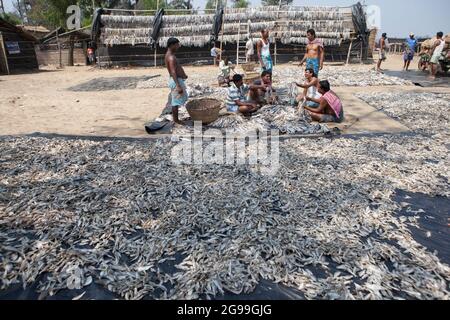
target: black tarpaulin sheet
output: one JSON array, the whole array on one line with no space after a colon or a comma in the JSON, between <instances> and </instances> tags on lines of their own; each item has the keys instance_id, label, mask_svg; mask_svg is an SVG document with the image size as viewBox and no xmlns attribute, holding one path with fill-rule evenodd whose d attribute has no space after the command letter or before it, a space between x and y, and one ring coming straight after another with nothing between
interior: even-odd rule
<instances>
[{"instance_id":1,"label":"black tarpaulin sheet","mask_svg":"<svg viewBox=\"0 0 450 320\"><path fill-rule=\"evenodd\" d=\"M224 11L223 8L221 8L217 10L214 17L213 27L212 31L211 40L212 43L216 42L219 37L219 33L220 33L222 28Z\"/></svg>"},{"instance_id":2,"label":"black tarpaulin sheet","mask_svg":"<svg viewBox=\"0 0 450 320\"><path fill-rule=\"evenodd\" d=\"M153 21L151 38L153 46L156 46L157 41L158 41L160 30L162 26L163 22L163 17L165 13L164 9L159 9L155 15L155 17Z\"/></svg>"}]
</instances>

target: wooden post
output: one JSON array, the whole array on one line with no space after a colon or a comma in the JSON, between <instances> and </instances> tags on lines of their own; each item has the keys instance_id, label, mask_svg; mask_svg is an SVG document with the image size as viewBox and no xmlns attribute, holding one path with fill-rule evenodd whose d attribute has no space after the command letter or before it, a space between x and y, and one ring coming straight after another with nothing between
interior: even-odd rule
<instances>
[{"instance_id":1,"label":"wooden post","mask_svg":"<svg viewBox=\"0 0 450 320\"><path fill-rule=\"evenodd\" d=\"M69 45L68 60L68 64L69 66L73 66L74 64L74 43L72 34L69 38Z\"/></svg>"},{"instance_id":2,"label":"wooden post","mask_svg":"<svg viewBox=\"0 0 450 320\"><path fill-rule=\"evenodd\" d=\"M347 57L346 64L347 66L349 63L351 52L352 47L353 43L353 39L352 39L350 44Z\"/></svg>"},{"instance_id":3,"label":"wooden post","mask_svg":"<svg viewBox=\"0 0 450 320\"><path fill-rule=\"evenodd\" d=\"M275 67L277 64L277 42L275 37L274 53L274 59L275 57L274 62Z\"/></svg>"},{"instance_id":4,"label":"wooden post","mask_svg":"<svg viewBox=\"0 0 450 320\"><path fill-rule=\"evenodd\" d=\"M228 0L225 0L224 12L222 24L221 30L221 34L220 49L220 53L219 58L221 62L222 59L223 42L224 32L225 15L225 14Z\"/></svg>"},{"instance_id":5,"label":"wooden post","mask_svg":"<svg viewBox=\"0 0 450 320\"><path fill-rule=\"evenodd\" d=\"M3 59L4 61L6 74L9 75L10 73L7 56L6 50L4 45L3 36L1 32L0 33L0 59L1 57L5 58Z\"/></svg>"},{"instance_id":6,"label":"wooden post","mask_svg":"<svg viewBox=\"0 0 450 320\"><path fill-rule=\"evenodd\" d=\"M238 36L237 44L236 57L236 65L239 66L239 60L240 44L241 27L241 21L239 21Z\"/></svg>"},{"instance_id":7,"label":"wooden post","mask_svg":"<svg viewBox=\"0 0 450 320\"><path fill-rule=\"evenodd\" d=\"M154 58L154 68L158 67L157 66L157 43L155 43ZM159 0L157 2L157 12L159 9Z\"/></svg>"},{"instance_id":8,"label":"wooden post","mask_svg":"<svg viewBox=\"0 0 450 320\"><path fill-rule=\"evenodd\" d=\"M62 52L59 40L59 30L57 30L56 33L57 44L59 52L59 67L62 68L63 68L62 63Z\"/></svg>"},{"instance_id":9,"label":"wooden post","mask_svg":"<svg viewBox=\"0 0 450 320\"><path fill-rule=\"evenodd\" d=\"M361 41L361 45L360 60L361 65L363 61L363 44Z\"/></svg>"}]
</instances>

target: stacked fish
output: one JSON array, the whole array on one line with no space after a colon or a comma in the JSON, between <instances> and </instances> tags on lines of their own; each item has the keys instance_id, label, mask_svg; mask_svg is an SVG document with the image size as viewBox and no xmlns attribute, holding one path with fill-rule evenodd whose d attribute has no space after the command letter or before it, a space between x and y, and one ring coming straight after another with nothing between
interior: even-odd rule
<instances>
[{"instance_id":1,"label":"stacked fish","mask_svg":"<svg viewBox=\"0 0 450 320\"><path fill-rule=\"evenodd\" d=\"M372 86L389 86L394 85L405 86L414 85L411 81L396 77L390 76L371 70L367 67L325 67L320 73L320 80L328 80L332 86L355 86L359 87ZM296 67L287 67L281 66L274 69L274 79L282 86L287 86L291 83L296 81L299 82L304 79L303 70Z\"/></svg>"},{"instance_id":2,"label":"stacked fish","mask_svg":"<svg viewBox=\"0 0 450 320\"><path fill-rule=\"evenodd\" d=\"M394 201L397 188L406 192L420 192L428 196L450 197L447 139L431 138L419 134L373 137L329 139L297 139L280 143L278 161L273 162L272 175L265 175L265 165L234 161L226 164L178 165L173 162L172 148L178 145L167 139L143 142L123 141L99 141L12 137L0 137L0 290L16 290L22 286L41 299L62 295L80 299L105 298L92 293L100 292L112 299L211 299L234 293L246 298L262 281L278 283L286 291L294 290L301 299L449 299L450 271L446 243L434 242L434 233L427 234L438 248L427 248L420 242L426 236L420 221L436 213L414 209L407 203ZM250 145L236 153L239 157L255 147Z\"/></svg>"}]
</instances>

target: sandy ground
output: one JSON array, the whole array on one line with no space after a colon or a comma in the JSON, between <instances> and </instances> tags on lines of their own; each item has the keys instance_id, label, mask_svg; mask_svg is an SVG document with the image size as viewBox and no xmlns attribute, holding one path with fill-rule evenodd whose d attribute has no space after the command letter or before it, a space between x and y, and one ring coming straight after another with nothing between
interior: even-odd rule
<instances>
[{"instance_id":1,"label":"sandy ground","mask_svg":"<svg viewBox=\"0 0 450 320\"><path fill-rule=\"evenodd\" d=\"M160 75L166 78L166 70L162 68L147 68L100 70L87 67L70 67L63 70L47 70L32 74L0 76L0 135L19 135L37 133L92 136L129 137L148 137L144 130L144 124L159 115L166 105L168 89L138 89L95 92L70 92L68 88L100 77L104 78ZM336 90L342 97L346 107L347 121L341 126L350 133L369 132L395 132L407 130L406 128L363 102L353 97L353 93L362 91L367 92L386 90L386 87L373 87L361 88L341 87ZM382 69L391 70L401 70L402 66L401 56L390 56ZM186 67L187 74L217 72L214 67L205 66L203 67ZM450 91L450 89L440 88L420 89L416 87L398 87L402 90ZM412 62L412 69L417 69L417 61Z\"/></svg>"}]
</instances>

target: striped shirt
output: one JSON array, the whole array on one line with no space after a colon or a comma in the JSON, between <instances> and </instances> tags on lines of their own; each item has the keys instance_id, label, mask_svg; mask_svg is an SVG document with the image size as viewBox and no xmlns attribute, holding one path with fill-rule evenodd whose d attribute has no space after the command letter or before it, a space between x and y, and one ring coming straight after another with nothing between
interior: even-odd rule
<instances>
[{"instance_id":1,"label":"striped shirt","mask_svg":"<svg viewBox=\"0 0 450 320\"><path fill-rule=\"evenodd\" d=\"M245 101L247 100L247 96L250 88L248 85L244 84L239 88L238 89L234 83L230 83L230 87L228 89L228 93L226 101L226 106L228 111L231 112L236 112L240 109L239 108L235 101Z\"/></svg>"}]
</instances>

